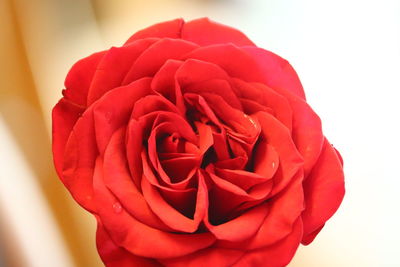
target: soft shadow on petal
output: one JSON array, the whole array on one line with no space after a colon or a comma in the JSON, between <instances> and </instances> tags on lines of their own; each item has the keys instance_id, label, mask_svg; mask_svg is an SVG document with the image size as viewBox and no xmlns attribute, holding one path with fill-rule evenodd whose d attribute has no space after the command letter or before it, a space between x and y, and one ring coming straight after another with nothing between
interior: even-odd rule
<instances>
[{"instance_id":1,"label":"soft shadow on petal","mask_svg":"<svg viewBox=\"0 0 400 267\"><path fill-rule=\"evenodd\" d=\"M209 198L210 206L208 211L210 224L219 225L235 218L246 210L257 205L266 200L270 193L272 188L272 181L268 180L262 183L255 185L246 191L237 185L212 173L212 165L207 168L208 174L212 182L209 192Z\"/></svg>"},{"instance_id":2,"label":"soft shadow on petal","mask_svg":"<svg viewBox=\"0 0 400 267\"><path fill-rule=\"evenodd\" d=\"M166 202L165 194L162 194L161 190L149 182L146 177L143 177L142 182L142 188L144 196L155 213L164 223L176 231L193 233L193 232L197 231L200 223L204 217L208 206L207 189L202 175L199 172L196 176L198 184L197 185L197 190L192 193L194 200L181 199L179 198L180 192L176 191L169 191L170 195L178 200L174 206ZM193 206L194 211L190 218L178 211L176 207L183 204L189 204ZM165 189L163 193L167 193Z\"/></svg>"},{"instance_id":3,"label":"soft shadow on petal","mask_svg":"<svg viewBox=\"0 0 400 267\"><path fill-rule=\"evenodd\" d=\"M212 225L208 220L208 214L205 219L205 224L212 234L213 233L218 240L224 240L234 242L239 242L250 238L254 236L258 231L268 213L269 206L268 208L269 203L265 203L251 209L247 211L243 214L225 223L217 225ZM241 249L241 247L237 247L237 249Z\"/></svg>"}]
</instances>

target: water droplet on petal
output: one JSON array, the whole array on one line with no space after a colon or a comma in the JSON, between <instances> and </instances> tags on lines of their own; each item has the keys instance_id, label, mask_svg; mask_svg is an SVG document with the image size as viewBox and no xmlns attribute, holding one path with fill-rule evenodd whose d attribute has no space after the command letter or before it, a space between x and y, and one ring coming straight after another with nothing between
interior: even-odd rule
<instances>
[{"instance_id":1,"label":"water droplet on petal","mask_svg":"<svg viewBox=\"0 0 400 267\"><path fill-rule=\"evenodd\" d=\"M276 162L272 162L272 168L274 169L276 164L274 163Z\"/></svg>"},{"instance_id":2,"label":"water droplet on petal","mask_svg":"<svg viewBox=\"0 0 400 267\"><path fill-rule=\"evenodd\" d=\"M120 203L119 202L115 202L113 205L114 212L116 213L120 213L122 211L122 207Z\"/></svg>"},{"instance_id":3,"label":"water droplet on petal","mask_svg":"<svg viewBox=\"0 0 400 267\"><path fill-rule=\"evenodd\" d=\"M108 122L110 122L112 117L112 112L108 111L105 113L105 117Z\"/></svg>"}]
</instances>

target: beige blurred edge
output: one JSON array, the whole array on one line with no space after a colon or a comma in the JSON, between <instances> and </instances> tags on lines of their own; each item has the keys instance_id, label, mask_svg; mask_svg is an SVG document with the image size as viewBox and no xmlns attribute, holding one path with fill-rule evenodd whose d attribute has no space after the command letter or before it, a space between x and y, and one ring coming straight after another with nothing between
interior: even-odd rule
<instances>
[{"instance_id":1,"label":"beige blurred edge","mask_svg":"<svg viewBox=\"0 0 400 267\"><path fill-rule=\"evenodd\" d=\"M140 1L119 0L113 1L97 0L0 0L0 184L0 266L17 267L22 266L45 267L62 266L94 267L102 265L95 248L95 219L76 204L58 179L53 168L51 149L51 109L60 97L64 78L71 65L79 59L92 53L114 45L118 46L135 31L159 21L180 17L190 19L206 15L232 22L232 26L237 27L235 15L243 13L243 8L247 8L247 1L211 0L164 0Z\"/></svg>"}]
</instances>

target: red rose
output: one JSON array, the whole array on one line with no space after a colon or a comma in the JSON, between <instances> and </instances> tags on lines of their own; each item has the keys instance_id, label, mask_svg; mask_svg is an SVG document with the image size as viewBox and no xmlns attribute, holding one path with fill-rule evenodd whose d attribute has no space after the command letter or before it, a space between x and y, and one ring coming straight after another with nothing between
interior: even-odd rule
<instances>
[{"instance_id":1,"label":"red rose","mask_svg":"<svg viewBox=\"0 0 400 267\"><path fill-rule=\"evenodd\" d=\"M341 157L323 135L320 120L306 102L302 86L294 70L288 62L275 54L257 47L242 33L232 28L203 19L186 22L179 19L152 26L133 35L123 46L94 54L77 62L67 75L63 97L53 110L53 148L55 165L59 176L77 202L96 216L98 222L97 245L101 257L107 266L280 266L288 264L300 243L309 244L340 205L344 194L344 181Z\"/></svg>"}]
</instances>

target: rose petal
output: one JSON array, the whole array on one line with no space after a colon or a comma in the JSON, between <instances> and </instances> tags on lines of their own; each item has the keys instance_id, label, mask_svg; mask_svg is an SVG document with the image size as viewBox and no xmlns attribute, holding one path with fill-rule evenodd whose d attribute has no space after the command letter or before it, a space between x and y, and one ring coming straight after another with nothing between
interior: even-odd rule
<instances>
[{"instance_id":1,"label":"rose petal","mask_svg":"<svg viewBox=\"0 0 400 267\"><path fill-rule=\"evenodd\" d=\"M160 68L160 67L164 65L167 60L176 59L180 59L184 55L199 47L195 44L187 41L176 39L161 39L152 45L145 51L140 55L132 66L128 73L124 79L123 84L126 84L143 77L154 76Z\"/></svg>"},{"instance_id":2,"label":"rose petal","mask_svg":"<svg viewBox=\"0 0 400 267\"><path fill-rule=\"evenodd\" d=\"M289 62L277 55L269 51L256 47L252 46L243 48L246 52L250 54L257 62L261 68L265 76L266 80L266 84L273 89L278 88L283 88L295 94L300 98L305 99L304 91L301 83L297 74Z\"/></svg>"},{"instance_id":3,"label":"rose petal","mask_svg":"<svg viewBox=\"0 0 400 267\"><path fill-rule=\"evenodd\" d=\"M238 137L242 141L249 144L253 145L258 137L260 130L260 128L257 121L243 113L241 110L234 108L227 103L224 98L218 95L207 93L203 93L202 95L216 115L225 125L229 127L228 131L228 135L232 137Z\"/></svg>"},{"instance_id":4,"label":"rose petal","mask_svg":"<svg viewBox=\"0 0 400 267\"><path fill-rule=\"evenodd\" d=\"M318 234L323 228L325 224L324 222L324 224L315 230L311 232L306 235L304 235L302 241L300 242L304 245L307 245L311 243L315 238Z\"/></svg>"},{"instance_id":5,"label":"rose petal","mask_svg":"<svg viewBox=\"0 0 400 267\"><path fill-rule=\"evenodd\" d=\"M94 110L94 115L96 135L96 139L99 151L102 155L105 148L115 130L127 124L131 114L132 109L138 100L150 94L151 92L150 86L151 78L143 78L125 86L119 87L109 92L100 99L96 104Z\"/></svg>"},{"instance_id":6,"label":"rose petal","mask_svg":"<svg viewBox=\"0 0 400 267\"><path fill-rule=\"evenodd\" d=\"M162 167L171 179L172 183L176 183L186 179L187 178L192 175L193 175L194 171L200 166L201 161L199 156L183 156L179 157L176 157L172 159L168 159L164 160L161 161L161 165Z\"/></svg>"},{"instance_id":7,"label":"rose petal","mask_svg":"<svg viewBox=\"0 0 400 267\"><path fill-rule=\"evenodd\" d=\"M105 151L104 156L103 170L104 174L103 179L106 186L133 217L139 221L151 227L170 232L171 228L167 227L149 207L141 192L133 182L128 169L125 154L125 128L121 128L114 133Z\"/></svg>"},{"instance_id":8,"label":"rose petal","mask_svg":"<svg viewBox=\"0 0 400 267\"><path fill-rule=\"evenodd\" d=\"M304 100L290 92L284 89L278 89L279 93L284 96L288 100L293 111L293 125L292 136L297 148L304 160L305 177L306 177L317 160L321 151L324 139L322 132L322 128L320 119L318 116Z\"/></svg>"},{"instance_id":9,"label":"rose petal","mask_svg":"<svg viewBox=\"0 0 400 267\"><path fill-rule=\"evenodd\" d=\"M92 198L93 190L93 170L98 152L96 142L94 127L93 106L90 106L83 114L76 123L73 128L65 146L62 167L62 175L60 176L63 182L77 202L89 211L95 211L95 205Z\"/></svg>"},{"instance_id":10,"label":"rose petal","mask_svg":"<svg viewBox=\"0 0 400 267\"><path fill-rule=\"evenodd\" d=\"M165 98L163 96L157 95L148 95L144 97L135 102L134 108L132 112L132 116L130 116L134 119L138 119L147 114L154 112L160 111L164 111L176 113L179 113L179 111L176 106L175 106ZM145 79L150 79L148 78L142 78Z\"/></svg>"},{"instance_id":11,"label":"rose petal","mask_svg":"<svg viewBox=\"0 0 400 267\"><path fill-rule=\"evenodd\" d=\"M205 224L212 234L213 233L218 240L225 240L233 242L239 242L249 238L255 235L259 229L265 218L268 213L268 203L266 203L255 207L247 211L242 215L235 218L225 223L214 226L209 222L207 213L205 220L204 219Z\"/></svg>"},{"instance_id":12,"label":"rose petal","mask_svg":"<svg viewBox=\"0 0 400 267\"><path fill-rule=\"evenodd\" d=\"M284 239L278 243L260 249L247 252L238 262L233 265L237 267L252 266L279 267L282 266L286 266L290 262L294 255L300 243L302 235L302 222L299 218L295 223L291 233Z\"/></svg>"},{"instance_id":13,"label":"rose petal","mask_svg":"<svg viewBox=\"0 0 400 267\"><path fill-rule=\"evenodd\" d=\"M70 71L69 71L65 80L65 88L66 88L63 92L64 97L74 103L83 107L86 107L87 102L87 98L88 92L99 63L107 52L106 50L101 52L95 53L87 57L80 60L73 65Z\"/></svg>"},{"instance_id":14,"label":"rose petal","mask_svg":"<svg viewBox=\"0 0 400 267\"><path fill-rule=\"evenodd\" d=\"M303 165L303 161L302 158L298 152L296 147L293 142L289 130L273 116L265 112L260 112L253 115L259 122L261 126L261 132L260 136L261 140L266 140L276 151L279 155L279 166L273 179L274 181L274 186L271 194L274 195L286 187L293 177Z\"/></svg>"},{"instance_id":15,"label":"rose petal","mask_svg":"<svg viewBox=\"0 0 400 267\"><path fill-rule=\"evenodd\" d=\"M112 89L127 84L121 84L124 78L135 61L143 52L157 40L151 39L146 39L135 42L128 46L118 47L119 48L113 47L109 50L107 52L101 60L98 65L88 92L87 103L89 106L108 91Z\"/></svg>"},{"instance_id":16,"label":"rose petal","mask_svg":"<svg viewBox=\"0 0 400 267\"><path fill-rule=\"evenodd\" d=\"M203 115L203 118L199 118L202 120L203 119L202 123L207 125L212 126L213 142L213 148L219 160L225 160L230 159L230 155L229 150L227 143L227 137L225 129L223 128L218 119L203 97L199 95L190 93L186 93L184 97L185 97L186 102L195 108L195 110ZM194 119L189 116L189 119L195 120Z\"/></svg>"},{"instance_id":17,"label":"rose petal","mask_svg":"<svg viewBox=\"0 0 400 267\"><path fill-rule=\"evenodd\" d=\"M250 172L243 170L235 170L225 169L215 168L215 173L220 177L227 181L228 181L236 185L245 190L248 190L255 185L265 182L269 179L256 173Z\"/></svg>"},{"instance_id":18,"label":"rose petal","mask_svg":"<svg viewBox=\"0 0 400 267\"><path fill-rule=\"evenodd\" d=\"M272 114L288 128L291 133L292 130L292 120L293 114L292 109L287 99L283 96L279 94L271 88L260 83L248 83L243 81L239 79L233 78L232 80L233 84L236 94L242 98L252 100L266 107L269 107L273 112Z\"/></svg>"},{"instance_id":19,"label":"rose petal","mask_svg":"<svg viewBox=\"0 0 400 267\"><path fill-rule=\"evenodd\" d=\"M65 147L69 136L74 126L80 115L84 112L84 108L75 104L74 104L65 98L62 98L55 106L52 111L52 142L53 158L56 170L59 176L63 181L62 172L63 164Z\"/></svg>"},{"instance_id":20,"label":"rose petal","mask_svg":"<svg viewBox=\"0 0 400 267\"><path fill-rule=\"evenodd\" d=\"M232 43L239 46L254 45L254 43L247 38L243 33L233 28L213 21L207 18L202 18L190 21L184 24L182 29L181 38L198 44L203 46L215 44L226 43Z\"/></svg>"},{"instance_id":21,"label":"rose petal","mask_svg":"<svg viewBox=\"0 0 400 267\"><path fill-rule=\"evenodd\" d=\"M274 110L261 104L255 101L243 98L239 98L240 101L242 105L244 113L250 115L255 113L261 111L267 112L271 114L274 114Z\"/></svg>"},{"instance_id":22,"label":"rose petal","mask_svg":"<svg viewBox=\"0 0 400 267\"><path fill-rule=\"evenodd\" d=\"M177 71L175 75L176 79L180 86L183 93L196 93L201 94L206 92L210 92L224 97L225 101L233 107L241 110L241 105L230 85L230 78L222 68L214 64L207 62L188 58Z\"/></svg>"},{"instance_id":23,"label":"rose petal","mask_svg":"<svg viewBox=\"0 0 400 267\"><path fill-rule=\"evenodd\" d=\"M268 144L265 140L261 140L256 146L254 150L252 159L253 163L253 172L267 179L272 178L275 174L278 168L279 164L279 155L272 145Z\"/></svg>"},{"instance_id":24,"label":"rose petal","mask_svg":"<svg viewBox=\"0 0 400 267\"><path fill-rule=\"evenodd\" d=\"M182 93L179 85L176 80L175 75L176 71L182 66L183 62L176 60L167 60L161 67L154 76L151 87L154 90L160 93L169 100L176 105L183 115L185 110L182 97Z\"/></svg>"},{"instance_id":25,"label":"rose petal","mask_svg":"<svg viewBox=\"0 0 400 267\"><path fill-rule=\"evenodd\" d=\"M198 48L184 56L182 59L195 59L211 63L217 65L225 71L229 76L238 78L248 82L259 82L267 84L267 80L263 72L256 59L252 55L248 53L244 50L232 44L217 44L219 45L214 45L203 47Z\"/></svg>"},{"instance_id":26,"label":"rose petal","mask_svg":"<svg viewBox=\"0 0 400 267\"><path fill-rule=\"evenodd\" d=\"M301 213L304 209L304 198L302 185L303 177L303 172L299 171L288 186L279 194L269 201L270 205L269 212L254 238L248 246L248 249L256 249L269 246L281 240L291 232L296 220L301 216Z\"/></svg>"},{"instance_id":27,"label":"rose petal","mask_svg":"<svg viewBox=\"0 0 400 267\"><path fill-rule=\"evenodd\" d=\"M223 99L230 106L238 110L242 111L242 106L239 100L233 92L229 82L227 80L219 79L212 79L205 81L198 82L191 84L187 84L184 86L181 84L182 91L185 93L195 93L200 95L204 97L206 95L214 95ZM180 71L178 74L182 74ZM194 75L192 72L192 78Z\"/></svg>"},{"instance_id":28,"label":"rose petal","mask_svg":"<svg viewBox=\"0 0 400 267\"><path fill-rule=\"evenodd\" d=\"M138 256L161 259L179 257L193 253L201 249L208 247L213 244L215 239L210 233L194 234L179 234L169 233L152 228L142 223L130 216L103 183L102 162L100 158L97 158L93 181L94 191L94 197L98 208L97 213L104 227L117 245L123 247L131 253Z\"/></svg>"},{"instance_id":29,"label":"rose petal","mask_svg":"<svg viewBox=\"0 0 400 267\"><path fill-rule=\"evenodd\" d=\"M151 207L158 216L162 220L169 226L177 231L193 233L198 229L200 223L203 219L208 205L207 194L207 189L202 175L198 174L198 178L197 193L193 191L195 199L188 200L187 197L176 191L174 193L172 190L168 191L164 190L164 194L160 194L156 187L152 186L145 177L142 180L142 187L144 195ZM194 215L192 211L191 219L176 210L180 205L191 205L194 210ZM165 197L165 193L170 193L170 197L176 197L175 205L171 206L164 201L163 196ZM179 196L183 196L183 198Z\"/></svg>"},{"instance_id":30,"label":"rose petal","mask_svg":"<svg viewBox=\"0 0 400 267\"><path fill-rule=\"evenodd\" d=\"M137 32L128 39L124 45L127 45L137 40L154 37L157 38L180 38L181 34L181 30L184 23L184 19L174 19L176 20L172 20L156 24L146 28Z\"/></svg>"},{"instance_id":31,"label":"rose petal","mask_svg":"<svg viewBox=\"0 0 400 267\"><path fill-rule=\"evenodd\" d=\"M167 173L160 161L158 156L158 152L159 146L158 141L161 138L165 138L166 135L175 135L184 142L195 144L197 143L197 137L192 130L190 126L183 118L173 113L171 113L167 118L166 116L167 121L159 124L155 121L147 143L148 143L148 153L150 161L152 166L166 184L173 186L173 184L178 183L190 178L190 174L192 174L195 169L200 166L201 154L193 155L188 154L185 158L187 159L185 164L191 163L184 168L188 171L185 176L169 176L175 173L183 173L181 172L177 172Z\"/></svg>"},{"instance_id":32,"label":"rose petal","mask_svg":"<svg viewBox=\"0 0 400 267\"><path fill-rule=\"evenodd\" d=\"M144 115L137 118L133 116L141 113L139 111L135 111L136 105L132 113L133 117L130 121L128 125L126 146L127 150L127 157L129 165L133 180L137 187L140 188L140 180L142 176L142 168L141 153L144 146L143 142L148 139L151 132L152 127L157 119L162 118L166 120L171 116L180 122L184 121L184 124L188 124L178 114L171 112L154 110L156 111L146 110L150 113ZM187 138L191 141L195 143L197 138L195 134L192 135L194 136ZM153 148L149 153L155 153L156 149ZM183 126L178 124L177 126ZM141 110L143 109L137 108Z\"/></svg>"},{"instance_id":33,"label":"rose petal","mask_svg":"<svg viewBox=\"0 0 400 267\"><path fill-rule=\"evenodd\" d=\"M239 260L245 252L244 251L229 249L211 247L183 257L159 261L164 265L168 267L187 267L210 266L230 266Z\"/></svg>"},{"instance_id":34,"label":"rose petal","mask_svg":"<svg viewBox=\"0 0 400 267\"><path fill-rule=\"evenodd\" d=\"M183 214L174 207L167 203L162 196L155 187L151 185L146 177L142 177L142 188L143 194L148 203L155 214L168 226L176 231L183 232L192 233L196 231L198 227L200 221L189 218ZM185 202L186 205L195 206L195 192L189 192L191 196L187 196L179 197L183 195L181 194L176 196L180 203ZM192 210L189 214L193 216L193 212Z\"/></svg>"},{"instance_id":35,"label":"rose petal","mask_svg":"<svg viewBox=\"0 0 400 267\"><path fill-rule=\"evenodd\" d=\"M237 214L239 212L252 207L264 201L271 191L272 186L272 182L268 181L254 186L248 191L243 190L242 188L218 176L211 171L212 169L210 165L207 171L213 184L209 191L209 200L210 204L209 211L209 221L214 225L218 225L226 222L230 219L234 218Z\"/></svg>"},{"instance_id":36,"label":"rose petal","mask_svg":"<svg viewBox=\"0 0 400 267\"><path fill-rule=\"evenodd\" d=\"M317 162L304 183L304 191L306 208L302 216L304 224L304 233L303 244L309 244L316 235L315 231L320 231L324 223L335 213L343 199L345 191L344 186L344 174L340 160L333 148L326 139L325 139L322 151Z\"/></svg>"},{"instance_id":37,"label":"rose petal","mask_svg":"<svg viewBox=\"0 0 400 267\"><path fill-rule=\"evenodd\" d=\"M96 236L96 242L98 251L101 258L104 263L107 267L128 267L132 266L155 267L160 267L161 265L156 261L152 259L137 256L128 252L128 251L123 248L117 246L112 240L107 232L102 225L100 221L98 221Z\"/></svg>"}]
</instances>

